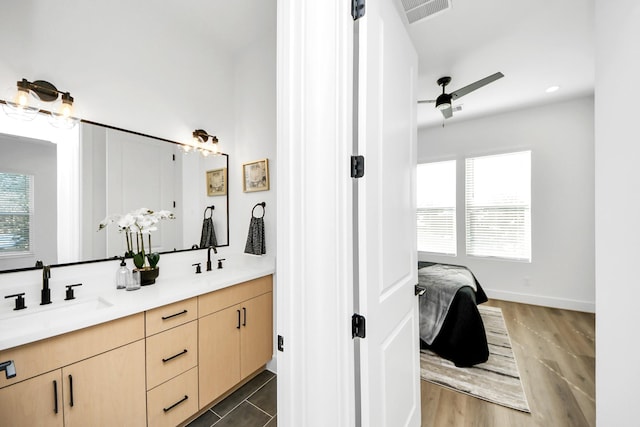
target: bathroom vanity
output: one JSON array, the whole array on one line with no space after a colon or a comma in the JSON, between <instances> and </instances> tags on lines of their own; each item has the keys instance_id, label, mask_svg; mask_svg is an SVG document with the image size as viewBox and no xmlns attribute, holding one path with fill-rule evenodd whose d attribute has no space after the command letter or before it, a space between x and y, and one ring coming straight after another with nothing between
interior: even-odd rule
<instances>
[{"instance_id":1,"label":"bathroom vanity","mask_svg":"<svg viewBox=\"0 0 640 427\"><path fill-rule=\"evenodd\" d=\"M0 419L5 426L66 426L87 425L174 426L190 419L263 369L273 354L273 288L274 258L239 256L229 257L225 269L201 274L183 273L159 279L157 284L131 292L116 290L114 286L99 287L65 306L65 301L57 301L58 307L28 308L12 315L5 308L0 317L0 362L12 361L16 376L9 378L0 371Z\"/></svg>"}]
</instances>

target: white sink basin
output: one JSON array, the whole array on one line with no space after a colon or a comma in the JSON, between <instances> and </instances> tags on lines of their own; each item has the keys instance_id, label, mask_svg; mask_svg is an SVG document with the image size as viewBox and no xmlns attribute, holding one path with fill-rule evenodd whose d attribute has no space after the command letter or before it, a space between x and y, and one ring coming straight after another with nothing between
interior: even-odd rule
<instances>
[{"instance_id":1,"label":"white sink basin","mask_svg":"<svg viewBox=\"0 0 640 427\"><path fill-rule=\"evenodd\" d=\"M85 299L69 301L56 301L45 306L29 306L22 310L15 310L7 313L3 313L0 317L0 330L9 330L29 324L51 325L64 321L69 321L70 318L77 318L83 316L90 316L96 312L113 306L112 303L101 297L94 297Z\"/></svg>"}]
</instances>

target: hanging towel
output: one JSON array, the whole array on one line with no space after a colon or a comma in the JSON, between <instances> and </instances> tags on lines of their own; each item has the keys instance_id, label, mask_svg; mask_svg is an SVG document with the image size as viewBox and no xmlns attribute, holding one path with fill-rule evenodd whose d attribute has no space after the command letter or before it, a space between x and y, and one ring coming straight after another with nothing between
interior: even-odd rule
<instances>
[{"instance_id":1,"label":"hanging towel","mask_svg":"<svg viewBox=\"0 0 640 427\"><path fill-rule=\"evenodd\" d=\"M263 213L262 217L255 217L252 209L252 216L249 227L248 235L244 252L247 253L257 255L262 255L266 253L264 227L264 204L257 204L254 208L260 205L263 207Z\"/></svg>"},{"instance_id":2,"label":"hanging towel","mask_svg":"<svg viewBox=\"0 0 640 427\"><path fill-rule=\"evenodd\" d=\"M207 207L205 210L200 242L200 248L206 248L212 246L217 247L217 242L214 226L212 218L213 210L211 207ZM207 210L210 210L210 216L207 218L206 216Z\"/></svg>"}]
</instances>

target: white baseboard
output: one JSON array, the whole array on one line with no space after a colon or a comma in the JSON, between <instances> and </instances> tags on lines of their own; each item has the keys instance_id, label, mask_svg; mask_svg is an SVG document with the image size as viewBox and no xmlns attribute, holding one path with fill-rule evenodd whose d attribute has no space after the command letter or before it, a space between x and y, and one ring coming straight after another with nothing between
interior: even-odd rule
<instances>
[{"instance_id":1,"label":"white baseboard","mask_svg":"<svg viewBox=\"0 0 640 427\"><path fill-rule=\"evenodd\" d=\"M595 302L575 300L568 299L527 294L488 289L483 287L483 288L490 299L495 299L521 303L543 306L570 310L595 313Z\"/></svg>"}]
</instances>

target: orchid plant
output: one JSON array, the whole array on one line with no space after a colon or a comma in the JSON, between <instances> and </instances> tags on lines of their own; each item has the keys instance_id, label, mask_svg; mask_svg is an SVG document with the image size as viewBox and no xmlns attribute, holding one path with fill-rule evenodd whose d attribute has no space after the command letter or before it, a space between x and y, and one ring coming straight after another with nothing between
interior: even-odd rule
<instances>
[{"instance_id":1,"label":"orchid plant","mask_svg":"<svg viewBox=\"0 0 640 427\"><path fill-rule=\"evenodd\" d=\"M157 230L156 224L161 220L168 219L175 219L174 215L171 211L163 210L156 212L146 208L141 208L122 215L112 215L105 218L99 225L98 231L104 229L110 224L116 224L120 233L124 233L127 245L126 257L133 258L134 265L139 269L144 268L146 260L150 268L155 269L161 256L156 252L151 252L151 232ZM148 247L149 253L145 252L145 235L147 235ZM134 240L136 252L134 252Z\"/></svg>"}]
</instances>

